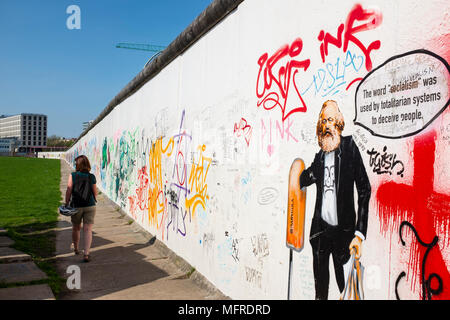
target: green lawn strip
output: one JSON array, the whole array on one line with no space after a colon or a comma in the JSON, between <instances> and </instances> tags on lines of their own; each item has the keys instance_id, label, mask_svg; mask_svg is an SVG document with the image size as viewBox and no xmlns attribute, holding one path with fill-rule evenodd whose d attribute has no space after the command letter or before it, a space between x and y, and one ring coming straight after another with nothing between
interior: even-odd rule
<instances>
[{"instance_id":1,"label":"green lawn strip","mask_svg":"<svg viewBox=\"0 0 450 320\"><path fill-rule=\"evenodd\" d=\"M7 283L0 281L0 287L1 289L6 288L10 288L24 286L37 285L44 284L48 284L48 280L46 279L42 279L44 280L37 280L26 282Z\"/></svg>"},{"instance_id":2,"label":"green lawn strip","mask_svg":"<svg viewBox=\"0 0 450 320\"><path fill-rule=\"evenodd\" d=\"M53 258L55 254L56 229L58 213L57 209L61 202L60 181L60 160L12 157L0 157L0 227L8 230L7 235L16 243L11 247L30 255L37 266L48 275L48 279L36 281L27 284L37 284L48 283L57 299L65 280L57 274L56 262ZM14 284L0 284L0 287L8 287L24 285L24 282Z\"/></svg>"}]
</instances>

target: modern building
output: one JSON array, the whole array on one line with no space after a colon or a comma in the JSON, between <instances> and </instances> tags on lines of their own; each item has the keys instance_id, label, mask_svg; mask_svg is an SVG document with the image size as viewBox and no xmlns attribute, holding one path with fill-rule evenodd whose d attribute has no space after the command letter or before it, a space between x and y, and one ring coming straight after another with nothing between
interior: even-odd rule
<instances>
[{"instance_id":1,"label":"modern building","mask_svg":"<svg viewBox=\"0 0 450 320\"><path fill-rule=\"evenodd\" d=\"M20 146L18 151L23 152L35 152L40 151L46 146L47 138L47 116L42 114L35 114L23 113L18 115L8 116L0 116L0 138L16 138L19 142Z\"/></svg>"},{"instance_id":2,"label":"modern building","mask_svg":"<svg viewBox=\"0 0 450 320\"><path fill-rule=\"evenodd\" d=\"M0 138L0 155L12 155L17 151L20 146L20 142L19 142L18 138Z\"/></svg>"}]
</instances>

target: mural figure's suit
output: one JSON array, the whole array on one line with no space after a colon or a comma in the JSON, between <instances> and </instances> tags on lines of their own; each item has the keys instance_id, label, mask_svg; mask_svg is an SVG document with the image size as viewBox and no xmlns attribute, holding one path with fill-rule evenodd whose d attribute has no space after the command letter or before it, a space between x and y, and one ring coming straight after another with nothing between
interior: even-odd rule
<instances>
[{"instance_id":1,"label":"mural figure's suit","mask_svg":"<svg viewBox=\"0 0 450 320\"><path fill-rule=\"evenodd\" d=\"M370 184L359 150L351 136L341 136L341 142L335 152L335 180L338 225L334 226L330 225L321 218L322 201L324 188L324 157L325 153L322 149L316 154L311 166L303 171L300 177L300 189L315 183L317 187L317 195L310 233L310 241L313 253L313 266L315 282L316 299L328 299L329 273L329 256L332 254L336 280L341 293L345 286L343 266L350 257L349 245L355 235L355 230L366 237L368 216L368 209L371 192ZM354 187L355 183L358 195L358 207L356 215L354 201Z\"/></svg>"}]
</instances>

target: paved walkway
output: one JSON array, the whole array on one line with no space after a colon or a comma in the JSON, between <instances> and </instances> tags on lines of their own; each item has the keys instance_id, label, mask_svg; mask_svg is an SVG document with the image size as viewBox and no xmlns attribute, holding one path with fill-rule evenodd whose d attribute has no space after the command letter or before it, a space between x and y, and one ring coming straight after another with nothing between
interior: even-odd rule
<instances>
[{"instance_id":1,"label":"paved walkway","mask_svg":"<svg viewBox=\"0 0 450 320\"><path fill-rule=\"evenodd\" d=\"M88 263L82 262L82 255L75 255L71 249L71 227L70 218L60 215L56 240L56 254L58 270L64 278L72 278L73 273L65 273L69 267L74 265L80 267L81 281L81 289L71 289L65 288L58 298L63 300L94 299L115 299L126 300L151 299L164 300L175 299L183 300L196 299L200 300L209 299L219 300L227 298L212 286L208 281L195 271L185 262L166 247L120 211L119 207L107 198L104 194L99 194L97 201L97 209L93 231L93 239L91 251L92 260ZM61 192L64 198L66 187L67 179L72 169L62 159L61 164ZM80 248L84 248L81 241ZM75 284L73 280L69 282Z\"/></svg>"},{"instance_id":2,"label":"paved walkway","mask_svg":"<svg viewBox=\"0 0 450 320\"><path fill-rule=\"evenodd\" d=\"M50 288L47 284L23 285L35 281L47 279L47 275L37 267L35 263L32 261L31 256L15 249L10 247L14 244L14 241L7 237L7 231L3 229L0 229L0 283L15 286L15 287L0 288L0 300L54 300L54 296Z\"/></svg>"}]
</instances>

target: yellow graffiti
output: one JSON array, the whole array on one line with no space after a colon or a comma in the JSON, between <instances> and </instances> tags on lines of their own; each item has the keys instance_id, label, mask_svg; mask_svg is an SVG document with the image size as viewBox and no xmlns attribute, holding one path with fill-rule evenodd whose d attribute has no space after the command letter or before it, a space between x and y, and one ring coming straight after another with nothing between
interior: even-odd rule
<instances>
[{"instance_id":1,"label":"yellow graffiti","mask_svg":"<svg viewBox=\"0 0 450 320\"><path fill-rule=\"evenodd\" d=\"M185 203L186 209L190 210L192 217L194 217L197 205L201 205L206 210L206 200L210 198L207 194L207 189L206 178L213 158L205 157L203 154L206 148L205 145L202 145L197 148L200 152L198 162L193 161L190 172L188 183L190 194L190 198L186 198Z\"/></svg>"},{"instance_id":2,"label":"yellow graffiti","mask_svg":"<svg viewBox=\"0 0 450 320\"><path fill-rule=\"evenodd\" d=\"M153 143L149 154L149 180L148 203L148 213L150 225L156 225L159 230L160 226L157 219L157 216L164 213L165 203L165 197L163 191L162 162L162 154L166 154L169 158L172 153L174 148L174 139L171 137L164 149L163 146L162 137L157 139L155 143ZM168 151L169 147L171 151Z\"/></svg>"}]
</instances>

